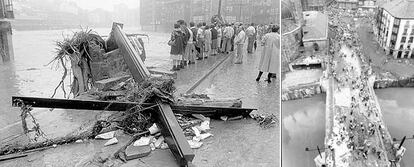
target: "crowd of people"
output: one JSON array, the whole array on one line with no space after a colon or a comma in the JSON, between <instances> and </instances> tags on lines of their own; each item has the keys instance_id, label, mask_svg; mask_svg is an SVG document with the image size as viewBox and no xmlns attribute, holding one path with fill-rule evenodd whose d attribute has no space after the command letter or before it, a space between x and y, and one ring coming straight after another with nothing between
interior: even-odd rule
<instances>
[{"instance_id":1,"label":"crowd of people","mask_svg":"<svg viewBox=\"0 0 414 167\"><path fill-rule=\"evenodd\" d=\"M278 65L278 59L280 44L279 27L273 24L263 25L236 23L228 24L230 23L221 24L217 23L207 24L204 22L196 24L194 22L190 22L188 26L184 20L178 20L174 25L174 29L171 34L171 37L167 44L171 46L170 57L172 60L172 71L176 71L182 69L188 65L195 64L197 60L203 60L219 54L229 54L234 52L235 56L234 64L242 64L245 45L247 42L247 53L251 54L254 53L259 42L263 47L263 49L258 66L259 72L258 76L255 80L259 81L263 72L269 72L266 82L271 82L271 78L277 73Z\"/></svg>"},{"instance_id":2,"label":"crowd of people","mask_svg":"<svg viewBox=\"0 0 414 167\"><path fill-rule=\"evenodd\" d=\"M369 78L372 74L372 69L362 51L362 45L355 28L355 23L343 18L350 17L356 17L352 14L338 8L337 5L333 5L328 8L327 13L332 23L331 27L330 46L330 54L334 55L328 63L332 70L326 75L333 78L338 85L336 92L347 91L340 88L349 88L351 93L350 102L350 108L337 108L334 113L335 120L338 124L334 131L328 146L333 149L332 145L339 145L346 144L347 148L351 154L349 154L355 162L362 162L373 161L386 163L386 154L391 161L398 161L399 157L396 157L392 150L388 149L392 147L392 142L386 131L381 116L374 99L372 89L369 88ZM339 52L343 48L349 48L352 53L345 54Z\"/></svg>"}]
</instances>

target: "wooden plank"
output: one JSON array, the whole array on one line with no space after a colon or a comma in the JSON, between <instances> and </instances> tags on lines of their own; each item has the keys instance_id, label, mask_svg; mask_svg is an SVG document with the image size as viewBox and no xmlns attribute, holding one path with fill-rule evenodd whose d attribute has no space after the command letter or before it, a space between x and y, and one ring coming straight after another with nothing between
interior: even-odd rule
<instances>
[{"instance_id":1,"label":"wooden plank","mask_svg":"<svg viewBox=\"0 0 414 167\"><path fill-rule=\"evenodd\" d=\"M237 107L241 108L242 106L242 102L241 100L236 98L216 99L211 99L193 98L178 98L178 99L175 104L178 105L185 105L204 106L223 107Z\"/></svg>"},{"instance_id":2,"label":"wooden plank","mask_svg":"<svg viewBox=\"0 0 414 167\"><path fill-rule=\"evenodd\" d=\"M26 97L12 96L12 104L14 107L18 107L19 103L18 104L19 100L22 100L25 104L30 105L33 107L42 108L54 108L67 109L88 110L96 110L119 111L125 111L137 105L136 103L124 102L110 102L106 101L88 100L65 99L44 98L30 97Z\"/></svg>"},{"instance_id":3,"label":"wooden plank","mask_svg":"<svg viewBox=\"0 0 414 167\"><path fill-rule=\"evenodd\" d=\"M140 82L146 79L150 76L150 73L141 59L140 56L134 48L131 42L128 38L127 36L122 30L123 25L119 23L113 23L112 32L116 42L118 46L123 53L124 58L129 70L131 73L135 81L139 83Z\"/></svg>"},{"instance_id":4,"label":"wooden plank","mask_svg":"<svg viewBox=\"0 0 414 167\"><path fill-rule=\"evenodd\" d=\"M90 100L68 99L40 98L36 97L32 97L12 96L12 105L17 108L19 100L22 100L24 103L36 108L54 108L67 109L90 110L96 110L119 111L125 111L137 105L137 103L129 102L118 102L104 101ZM249 108L227 107L199 106L190 105L173 105L171 107L174 113L189 114L201 114L208 117L233 116L243 115L246 116L252 111L257 109ZM150 103L144 103L142 107L148 107L154 105Z\"/></svg>"},{"instance_id":5,"label":"wooden plank","mask_svg":"<svg viewBox=\"0 0 414 167\"><path fill-rule=\"evenodd\" d=\"M202 114L206 116L217 117L224 115L228 116L241 115L247 116L253 109L247 109L232 107L216 107L194 106L172 106L172 108L168 105L158 100L157 105L159 109L155 114L157 118L158 123L161 127L161 134L165 137L165 141L168 145L175 158L180 166L185 166L192 161L195 156L186 139L179 125L173 112L185 114ZM62 99L41 98L31 97L24 97L12 96L12 104L15 108L19 106L19 102L23 102L33 107L52 108L77 109L90 110L123 111L125 111L137 105L137 103L127 102L112 102L104 101L84 100ZM143 104L144 106L149 106L154 104Z\"/></svg>"},{"instance_id":6,"label":"wooden plank","mask_svg":"<svg viewBox=\"0 0 414 167\"><path fill-rule=\"evenodd\" d=\"M157 74L166 75L171 77L175 79L176 77L177 79L177 73L175 72L168 71L161 69L155 68L151 68L153 69L147 69L149 70L151 74Z\"/></svg>"},{"instance_id":7,"label":"wooden plank","mask_svg":"<svg viewBox=\"0 0 414 167\"><path fill-rule=\"evenodd\" d=\"M220 107L200 106L190 106L185 105L181 106L172 106L173 110L175 113L188 114L201 114L207 117L219 118L221 116L227 116L231 117L235 116L239 116L241 115L247 117L251 111L256 110L256 109L251 108L247 108L227 107Z\"/></svg>"},{"instance_id":8,"label":"wooden plank","mask_svg":"<svg viewBox=\"0 0 414 167\"><path fill-rule=\"evenodd\" d=\"M171 151L178 162L180 166L187 166L188 162L191 162L195 156L186 139L181 128L178 123L172 111L171 107L167 104L166 104L159 101L157 102L159 109L156 115L157 115L161 129L161 133L162 133L165 139L165 141L168 145Z\"/></svg>"},{"instance_id":9,"label":"wooden plank","mask_svg":"<svg viewBox=\"0 0 414 167\"><path fill-rule=\"evenodd\" d=\"M16 155L12 154L14 155L10 155L2 156L0 158L0 162L3 161L10 160L18 158L26 157L29 155L25 154L20 154Z\"/></svg>"}]
</instances>

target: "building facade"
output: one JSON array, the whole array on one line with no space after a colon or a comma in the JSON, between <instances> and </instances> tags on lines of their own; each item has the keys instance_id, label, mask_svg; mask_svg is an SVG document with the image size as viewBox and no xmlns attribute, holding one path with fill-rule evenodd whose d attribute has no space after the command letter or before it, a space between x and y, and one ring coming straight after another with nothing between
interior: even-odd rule
<instances>
[{"instance_id":1,"label":"building facade","mask_svg":"<svg viewBox=\"0 0 414 167\"><path fill-rule=\"evenodd\" d=\"M303 11L323 11L325 6L326 2L325 0L301 0L302 8Z\"/></svg>"},{"instance_id":2,"label":"building facade","mask_svg":"<svg viewBox=\"0 0 414 167\"><path fill-rule=\"evenodd\" d=\"M379 8L377 13L376 24L374 32L377 38L379 45L385 50L387 54L391 55L395 58L414 58L414 54L413 50L414 46L414 13L411 11L414 7L414 2L406 0L395 0L385 4Z\"/></svg>"},{"instance_id":3,"label":"building facade","mask_svg":"<svg viewBox=\"0 0 414 167\"><path fill-rule=\"evenodd\" d=\"M227 23L239 22L260 24L279 23L279 1L277 0L141 0L140 8L141 26L143 30L171 30L173 25L177 20L182 19L188 22L192 21L196 23L203 22L210 23L212 16L217 15L219 11L219 5L221 1L221 7L220 14Z\"/></svg>"},{"instance_id":4,"label":"building facade","mask_svg":"<svg viewBox=\"0 0 414 167\"><path fill-rule=\"evenodd\" d=\"M337 0L336 2L338 3L339 7L339 8L348 9L358 9L359 5L359 4L358 0Z\"/></svg>"},{"instance_id":5,"label":"building facade","mask_svg":"<svg viewBox=\"0 0 414 167\"><path fill-rule=\"evenodd\" d=\"M371 0L359 0L358 3L359 9L364 10L375 11L373 10L377 7L375 3L377 1Z\"/></svg>"},{"instance_id":6,"label":"building facade","mask_svg":"<svg viewBox=\"0 0 414 167\"><path fill-rule=\"evenodd\" d=\"M282 37L281 52L281 71L282 73L290 71L289 64L294 60L298 58L300 54L299 48L301 47L302 43L302 28L304 24L301 2L297 0L282 0L281 5L281 17L282 21L281 30Z\"/></svg>"}]
</instances>

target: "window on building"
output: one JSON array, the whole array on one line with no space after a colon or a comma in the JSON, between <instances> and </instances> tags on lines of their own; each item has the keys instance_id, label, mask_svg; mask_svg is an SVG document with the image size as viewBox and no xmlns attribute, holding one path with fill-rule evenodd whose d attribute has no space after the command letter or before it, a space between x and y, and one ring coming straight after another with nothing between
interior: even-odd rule
<instances>
[{"instance_id":1,"label":"window on building","mask_svg":"<svg viewBox=\"0 0 414 167\"><path fill-rule=\"evenodd\" d=\"M413 42L414 38L414 37L410 37L408 42L411 43Z\"/></svg>"},{"instance_id":2,"label":"window on building","mask_svg":"<svg viewBox=\"0 0 414 167\"><path fill-rule=\"evenodd\" d=\"M395 41L396 39L396 35L392 35L391 38L391 40ZM387 34L388 36L388 33Z\"/></svg>"},{"instance_id":3,"label":"window on building","mask_svg":"<svg viewBox=\"0 0 414 167\"><path fill-rule=\"evenodd\" d=\"M408 31L408 28L405 28L403 32L403 35L407 35Z\"/></svg>"},{"instance_id":4,"label":"window on building","mask_svg":"<svg viewBox=\"0 0 414 167\"><path fill-rule=\"evenodd\" d=\"M401 43L405 43L406 41L406 37L402 37L401 39Z\"/></svg>"},{"instance_id":5,"label":"window on building","mask_svg":"<svg viewBox=\"0 0 414 167\"><path fill-rule=\"evenodd\" d=\"M392 31L392 32L396 34L398 32L398 28L396 27L394 27Z\"/></svg>"},{"instance_id":6,"label":"window on building","mask_svg":"<svg viewBox=\"0 0 414 167\"><path fill-rule=\"evenodd\" d=\"M233 9L232 6L227 6L226 9L228 12L232 12Z\"/></svg>"},{"instance_id":7,"label":"window on building","mask_svg":"<svg viewBox=\"0 0 414 167\"><path fill-rule=\"evenodd\" d=\"M395 41L391 41L390 47L393 48L395 47Z\"/></svg>"},{"instance_id":8,"label":"window on building","mask_svg":"<svg viewBox=\"0 0 414 167\"><path fill-rule=\"evenodd\" d=\"M400 46L400 50L403 50L404 46L403 44L401 45Z\"/></svg>"}]
</instances>

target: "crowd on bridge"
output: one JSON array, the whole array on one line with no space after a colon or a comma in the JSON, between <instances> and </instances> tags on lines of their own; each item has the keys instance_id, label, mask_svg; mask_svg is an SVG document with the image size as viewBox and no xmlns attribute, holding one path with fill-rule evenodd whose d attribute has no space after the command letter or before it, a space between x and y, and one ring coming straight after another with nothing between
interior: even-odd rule
<instances>
[{"instance_id":1,"label":"crowd on bridge","mask_svg":"<svg viewBox=\"0 0 414 167\"><path fill-rule=\"evenodd\" d=\"M386 164L398 161L401 157L395 156L395 146L393 145L389 135L384 126L380 111L375 102L375 98L369 84L369 78L372 74L372 69L362 51L362 45L354 27L355 16L343 9L340 9L334 5L328 8L327 12L330 22L330 54L333 55L328 63L332 70L326 75L333 78L338 85L335 89L340 92L342 88L349 86L351 93L351 99L350 108L336 108L333 113L339 124L328 145L333 150L333 145L343 145L340 143L345 143L351 154L352 162L378 162ZM347 64L345 60L350 57L355 60L358 59L360 62L360 67L357 67L351 64ZM349 48L353 51L350 55L344 54L339 52L343 46ZM358 75L357 70L356 68L361 68Z\"/></svg>"},{"instance_id":2,"label":"crowd on bridge","mask_svg":"<svg viewBox=\"0 0 414 167\"><path fill-rule=\"evenodd\" d=\"M259 81L263 72L268 72L267 82L271 82L271 77L276 77L278 66L278 58L280 46L279 26L274 24L262 25L235 23L217 23L217 22L209 24L203 22L196 24L194 22L190 22L188 26L184 20L178 20L174 25L174 29L171 34L171 37L167 44L171 46L170 55L173 65L171 70L176 71L184 68L188 65L195 64L197 60L203 60L207 59L211 56L216 56L222 54L229 54L234 52L235 55L234 64L242 64L245 52L252 54L257 50L258 43L264 47L257 66L259 71L256 81ZM247 42L247 51L245 48Z\"/></svg>"}]
</instances>

